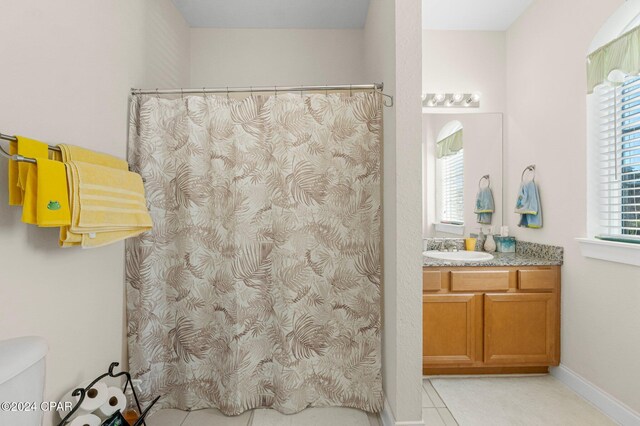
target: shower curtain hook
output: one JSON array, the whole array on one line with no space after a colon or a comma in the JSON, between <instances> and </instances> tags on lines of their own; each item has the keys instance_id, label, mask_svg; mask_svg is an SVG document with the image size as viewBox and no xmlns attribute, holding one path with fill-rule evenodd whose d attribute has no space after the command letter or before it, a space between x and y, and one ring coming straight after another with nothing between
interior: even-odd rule
<instances>
[{"instance_id":1,"label":"shower curtain hook","mask_svg":"<svg viewBox=\"0 0 640 426\"><path fill-rule=\"evenodd\" d=\"M250 88L250 95L253 99L253 89L251 85Z\"/></svg>"},{"instance_id":2,"label":"shower curtain hook","mask_svg":"<svg viewBox=\"0 0 640 426\"><path fill-rule=\"evenodd\" d=\"M277 86L274 86L274 88L275 98L277 99L278 92L277 90Z\"/></svg>"},{"instance_id":3,"label":"shower curtain hook","mask_svg":"<svg viewBox=\"0 0 640 426\"><path fill-rule=\"evenodd\" d=\"M301 98L304 98L304 85L301 85L300 94Z\"/></svg>"},{"instance_id":4,"label":"shower curtain hook","mask_svg":"<svg viewBox=\"0 0 640 426\"><path fill-rule=\"evenodd\" d=\"M159 99L159 92L157 87L155 90L156 98Z\"/></svg>"},{"instance_id":5,"label":"shower curtain hook","mask_svg":"<svg viewBox=\"0 0 640 426\"><path fill-rule=\"evenodd\" d=\"M328 84L326 84L325 87L325 97L328 97Z\"/></svg>"},{"instance_id":6,"label":"shower curtain hook","mask_svg":"<svg viewBox=\"0 0 640 426\"><path fill-rule=\"evenodd\" d=\"M349 88L350 97L352 97L352 86L350 83Z\"/></svg>"},{"instance_id":7,"label":"shower curtain hook","mask_svg":"<svg viewBox=\"0 0 640 426\"><path fill-rule=\"evenodd\" d=\"M205 86L204 88L203 86L202 90L203 98L206 98Z\"/></svg>"},{"instance_id":8,"label":"shower curtain hook","mask_svg":"<svg viewBox=\"0 0 640 426\"><path fill-rule=\"evenodd\" d=\"M184 92L183 88L180 89L181 95L181 100L184 100Z\"/></svg>"},{"instance_id":9,"label":"shower curtain hook","mask_svg":"<svg viewBox=\"0 0 640 426\"><path fill-rule=\"evenodd\" d=\"M226 93L227 99L228 101L230 97L229 96L229 86L227 86L227 91Z\"/></svg>"}]
</instances>

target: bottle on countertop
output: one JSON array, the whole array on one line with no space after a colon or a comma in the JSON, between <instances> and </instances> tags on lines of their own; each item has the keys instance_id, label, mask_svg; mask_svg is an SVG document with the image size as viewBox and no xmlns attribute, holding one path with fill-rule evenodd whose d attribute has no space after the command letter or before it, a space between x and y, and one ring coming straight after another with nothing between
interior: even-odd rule
<instances>
[{"instance_id":1,"label":"bottle on countertop","mask_svg":"<svg viewBox=\"0 0 640 426\"><path fill-rule=\"evenodd\" d=\"M496 251L496 243L492 233L488 233L485 240L484 245L484 250L489 253L492 253Z\"/></svg>"}]
</instances>

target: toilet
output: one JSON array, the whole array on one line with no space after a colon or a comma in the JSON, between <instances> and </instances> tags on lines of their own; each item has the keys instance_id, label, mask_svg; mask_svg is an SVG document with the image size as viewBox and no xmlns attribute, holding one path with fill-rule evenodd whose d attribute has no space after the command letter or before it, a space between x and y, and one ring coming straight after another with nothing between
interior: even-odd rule
<instances>
[{"instance_id":1,"label":"toilet","mask_svg":"<svg viewBox=\"0 0 640 426\"><path fill-rule=\"evenodd\" d=\"M46 341L42 337L29 336L0 341L0 402L34 403L37 409L33 411L6 411L6 407L0 411L0 425L25 426L41 426L44 412L40 407L44 396L45 368L45 359L48 349Z\"/></svg>"}]
</instances>

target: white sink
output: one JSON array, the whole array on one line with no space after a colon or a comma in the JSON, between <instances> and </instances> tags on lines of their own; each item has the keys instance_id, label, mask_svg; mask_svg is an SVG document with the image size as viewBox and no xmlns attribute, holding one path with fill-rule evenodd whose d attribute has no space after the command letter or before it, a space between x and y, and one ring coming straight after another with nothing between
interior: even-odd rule
<instances>
[{"instance_id":1,"label":"white sink","mask_svg":"<svg viewBox=\"0 0 640 426\"><path fill-rule=\"evenodd\" d=\"M484 252L470 251L446 252L438 251L424 251L423 255L430 258L442 260L457 261L474 261L478 262L491 260L495 257L492 254Z\"/></svg>"}]
</instances>

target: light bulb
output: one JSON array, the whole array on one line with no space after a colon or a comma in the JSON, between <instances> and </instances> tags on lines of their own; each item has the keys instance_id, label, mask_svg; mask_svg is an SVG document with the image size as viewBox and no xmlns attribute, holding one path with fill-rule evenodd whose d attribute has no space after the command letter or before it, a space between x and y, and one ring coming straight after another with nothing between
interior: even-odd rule
<instances>
[{"instance_id":1,"label":"light bulb","mask_svg":"<svg viewBox=\"0 0 640 426\"><path fill-rule=\"evenodd\" d=\"M441 102L444 101L445 97L445 95L441 93L440 93L433 95L433 100L434 100L436 104Z\"/></svg>"},{"instance_id":2,"label":"light bulb","mask_svg":"<svg viewBox=\"0 0 640 426\"><path fill-rule=\"evenodd\" d=\"M460 93L457 93L452 96L452 99L454 103L458 103L462 101L464 98L464 94Z\"/></svg>"}]
</instances>

